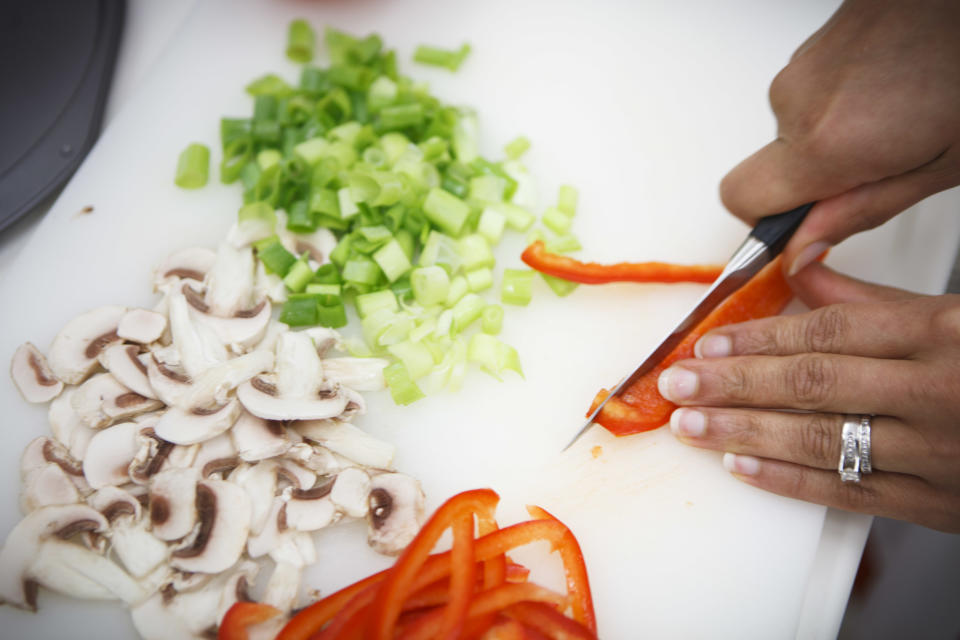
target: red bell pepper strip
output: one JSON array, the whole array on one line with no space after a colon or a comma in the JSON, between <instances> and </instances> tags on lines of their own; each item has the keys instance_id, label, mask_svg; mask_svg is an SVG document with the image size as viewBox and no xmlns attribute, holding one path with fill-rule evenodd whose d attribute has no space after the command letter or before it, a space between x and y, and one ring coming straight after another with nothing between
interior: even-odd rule
<instances>
[{"instance_id":1,"label":"red bell pepper strip","mask_svg":"<svg viewBox=\"0 0 960 640\"><path fill-rule=\"evenodd\" d=\"M256 602L241 601L236 603L229 608L221 621L217 635L218 640L249 640L248 627L273 618L281 614L280 610L270 605Z\"/></svg>"},{"instance_id":2,"label":"red bell pepper strip","mask_svg":"<svg viewBox=\"0 0 960 640\"><path fill-rule=\"evenodd\" d=\"M365 636L365 631L368 619L368 610L378 587L374 584L355 594L331 620L325 628L314 636L315 640L362 640Z\"/></svg>"},{"instance_id":3,"label":"red bell pepper strip","mask_svg":"<svg viewBox=\"0 0 960 640\"><path fill-rule=\"evenodd\" d=\"M356 596L371 586L382 582L390 570L386 569L350 585L308 606L297 613L284 627L277 636L276 640L307 640L329 622ZM367 596L371 602L375 592L369 589Z\"/></svg>"},{"instance_id":4,"label":"red bell pepper strip","mask_svg":"<svg viewBox=\"0 0 960 640\"><path fill-rule=\"evenodd\" d=\"M550 640L549 637L512 618L501 617L495 624L488 629L489 634L488 638L494 638L497 640ZM507 609L508 612L512 607Z\"/></svg>"},{"instance_id":5,"label":"red bell pepper strip","mask_svg":"<svg viewBox=\"0 0 960 640\"><path fill-rule=\"evenodd\" d=\"M452 525L454 538L451 556L450 599L442 610L442 622L439 630L435 637L444 640L456 640L462 629L475 587L477 578L476 565L474 561L474 518L472 512L459 517Z\"/></svg>"},{"instance_id":6,"label":"red bell pepper strip","mask_svg":"<svg viewBox=\"0 0 960 640\"><path fill-rule=\"evenodd\" d=\"M722 271L722 266L710 265L682 265L660 262L654 262L602 264L591 262L582 262L570 257L546 251L543 241L538 240L527 247L521 255L522 260L530 267L542 273L574 282L585 284L602 284L616 282L659 283L674 283L683 282L712 283Z\"/></svg>"},{"instance_id":7,"label":"red bell pepper strip","mask_svg":"<svg viewBox=\"0 0 960 640\"><path fill-rule=\"evenodd\" d=\"M500 496L490 489L478 489L460 493L446 501L427 521L414 539L402 553L380 586L373 608L373 616L370 622L370 637L376 640L392 640L393 626L402 609L404 600L415 590L415 580L441 534L465 515L479 514L483 518L492 518ZM456 560L463 560L458 554Z\"/></svg>"},{"instance_id":8,"label":"red bell pepper strip","mask_svg":"<svg viewBox=\"0 0 960 640\"><path fill-rule=\"evenodd\" d=\"M550 605L540 602L525 601L511 605L504 610L504 614L521 622L527 627L531 627L548 638L570 640L596 640L596 635L579 623L565 616Z\"/></svg>"},{"instance_id":9,"label":"red bell pepper strip","mask_svg":"<svg viewBox=\"0 0 960 640\"><path fill-rule=\"evenodd\" d=\"M677 361L694 357L694 346L698 339L716 327L777 314L791 301L794 295L783 274L780 259L768 265L742 287L722 303L688 334L686 338L655 367L628 387L619 398L613 398L606 404L595 420L614 435L622 436L658 428L667 422L676 405L661 396L657 387L657 382L661 372ZM607 396L608 390L601 390L596 396L587 415Z\"/></svg>"}]
</instances>

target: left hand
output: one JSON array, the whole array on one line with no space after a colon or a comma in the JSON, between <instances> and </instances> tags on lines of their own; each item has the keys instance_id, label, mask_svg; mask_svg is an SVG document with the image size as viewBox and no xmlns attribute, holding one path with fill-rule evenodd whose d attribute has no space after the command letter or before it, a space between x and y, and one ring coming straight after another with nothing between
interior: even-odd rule
<instances>
[{"instance_id":1,"label":"left hand","mask_svg":"<svg viewBox=\"0 0 960 640\"><path fill-rule=\"evenodd\" d=\"M944 531L960 531L960 296L925 296L856 281L815 263L791 279L797 294L814 312L769 318L719 328L705 335L697 344L697 358L677 363L660 376L660 392L681 407L672 414L671 428L681 441L694 446L726 452L723 463L737 478L767 491L833 507L905 520ZM838 474L843 414L872 414L872 474L864 475L860 483L842 483Z\"/></svg>"}]
</instances>

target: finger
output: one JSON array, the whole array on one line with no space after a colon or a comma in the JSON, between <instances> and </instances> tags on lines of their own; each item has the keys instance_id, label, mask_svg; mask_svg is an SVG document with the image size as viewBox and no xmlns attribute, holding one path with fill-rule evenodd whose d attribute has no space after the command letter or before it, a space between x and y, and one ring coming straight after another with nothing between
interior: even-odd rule
<instances>
[{"instance_id":1,"label":"finger","mask_svg":"<svg viewBox=\"0 0 960 640\"><path fill-rule=\"evenodd\" d=\"M911 521L932 528L953 532L960 531L956 515L960 510L960 497L937 489L921 479L910 475L881 472L864 476L860 483L842 483L836 471L823 470L781 461L731 454L724 454L724 467L740 480L757 487L784 496L846 510Z\"/></svg>"},{"instance_id":2,"label":"finger","mask_svg":"<svg viewBox=\"0 0 960 640\"><path fill-rule=\"evenodd\" d=\"M822 469L835 469L839 461L842 444L841 436L844 416L839 414L811 413L794 413L753 410L697 407L676 409L671 416L670 424L672 432L686 444L702 448L785 461ZM871 461L874 470L910 473L924 468L927 459L923 442L918 443L916 432L897 419L883 416L874 416L871 421Z\"/></svg>"},{"instance_id":3,"label":"finger","mask_svg":"<svg viewBox=\"0 0 960 640\"><path fill-rule=\"evenodd\" d=\"M798 298L810 308L817 308L830 304L849 302L885 302L914 299L925 296L907 290L866 282L837 272L819 262L815 262L797 273L788 280Z\"/></svg>"},{"instance_id":4,"label":"finger","mask_svg":"<svg viewBox=\"0 0 960 640\"><path fill-rule=\"evenodd\" d=\"M729 358L684 360L663 371L658 379L658 391L667 399L679 405L773 408L900 416L909 410L902 404L923 395L923 389L916 388L923 373L923 365L905 360L880 360L843 355L807 353L787 356L734 356Z\"/></svg>"},{"instance_id":5,"label":"finger","mask_svg":"<svg viewBox=\"0 0 960 640\"><path fill-rule=\"evenodd\" d=\"M802 314L763 318L717 328L707 333L695 343L694 351L697 358L711 358L750 355L790 355L808 353L824 353L893 359L911 357L929 338L929 326L914 321L923 310L912 300L885 304L860 303L827 306Z\"/></svg>"}]
</instances>

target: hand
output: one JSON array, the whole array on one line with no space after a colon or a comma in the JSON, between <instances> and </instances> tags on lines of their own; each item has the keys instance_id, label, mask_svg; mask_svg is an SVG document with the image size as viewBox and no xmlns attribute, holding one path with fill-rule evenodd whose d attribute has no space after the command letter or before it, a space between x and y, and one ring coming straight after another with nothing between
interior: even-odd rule
<instances>
[{"instance_id":1,"label":"hand","mask_svg":"<svg viewBox=\"0 0 960 640\"><path fill-rule=\"evenodd\" d=\"M664 372L659 379L661 394L680 406L671 417L671 430L686 444L726 452L723 464L739 478L755 486L790 497L849 510L902 519L949 532L960 532L960 347L960 296L922 296L856 281L815 262L793 279L799 297L815 310L804 314L768 318L720 328L705 335L696 345L697 359L681 361ZM872 474L863 476L861 483L841 483L837 470L843 413L872 414ZM782 412L777 409L800 409L806 412Z\"/></svg>"},{"instance_id":2,"label":"hand","mask_svg":"<svg viewBox=\"0 0 960 640\"><path fill-rule=\"evenodd\" d=\"M770 101L778 122L778 138L742 162L721 183L721 197L727 209L752 225L761 217L793 208L806 202L818 201L783 252L789 275L795 273L830 246L857 232L878 226L921 199L960 183L960 3L953 0L847 0L821 29L799 48L789 63L775 78L770 88Z\"/></svg>"}]
</instances>

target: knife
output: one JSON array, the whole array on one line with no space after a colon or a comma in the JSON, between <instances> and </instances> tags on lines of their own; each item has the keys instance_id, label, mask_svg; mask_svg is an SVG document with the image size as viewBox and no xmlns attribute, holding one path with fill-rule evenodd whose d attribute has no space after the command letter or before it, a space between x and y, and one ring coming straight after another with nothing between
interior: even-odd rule
<instances>
[{"instance_id":1,"label":"knife","mask_svg":"<svg viewBox=\"0 0 960 640\"><path fill-rule=\"evenodd\" d=\"M563 450L569 449L589 428L606 403L612 398L620 395L634 382L649 371L665 357L719 304L742 286L766 265L779 255L814 203L808 203L791 210L762 218L751 231L746 239L735 252L719 276L684 319L676 326L630 375L623 379L588 417L585 424Z\"/></svg>"}]
</instances>

